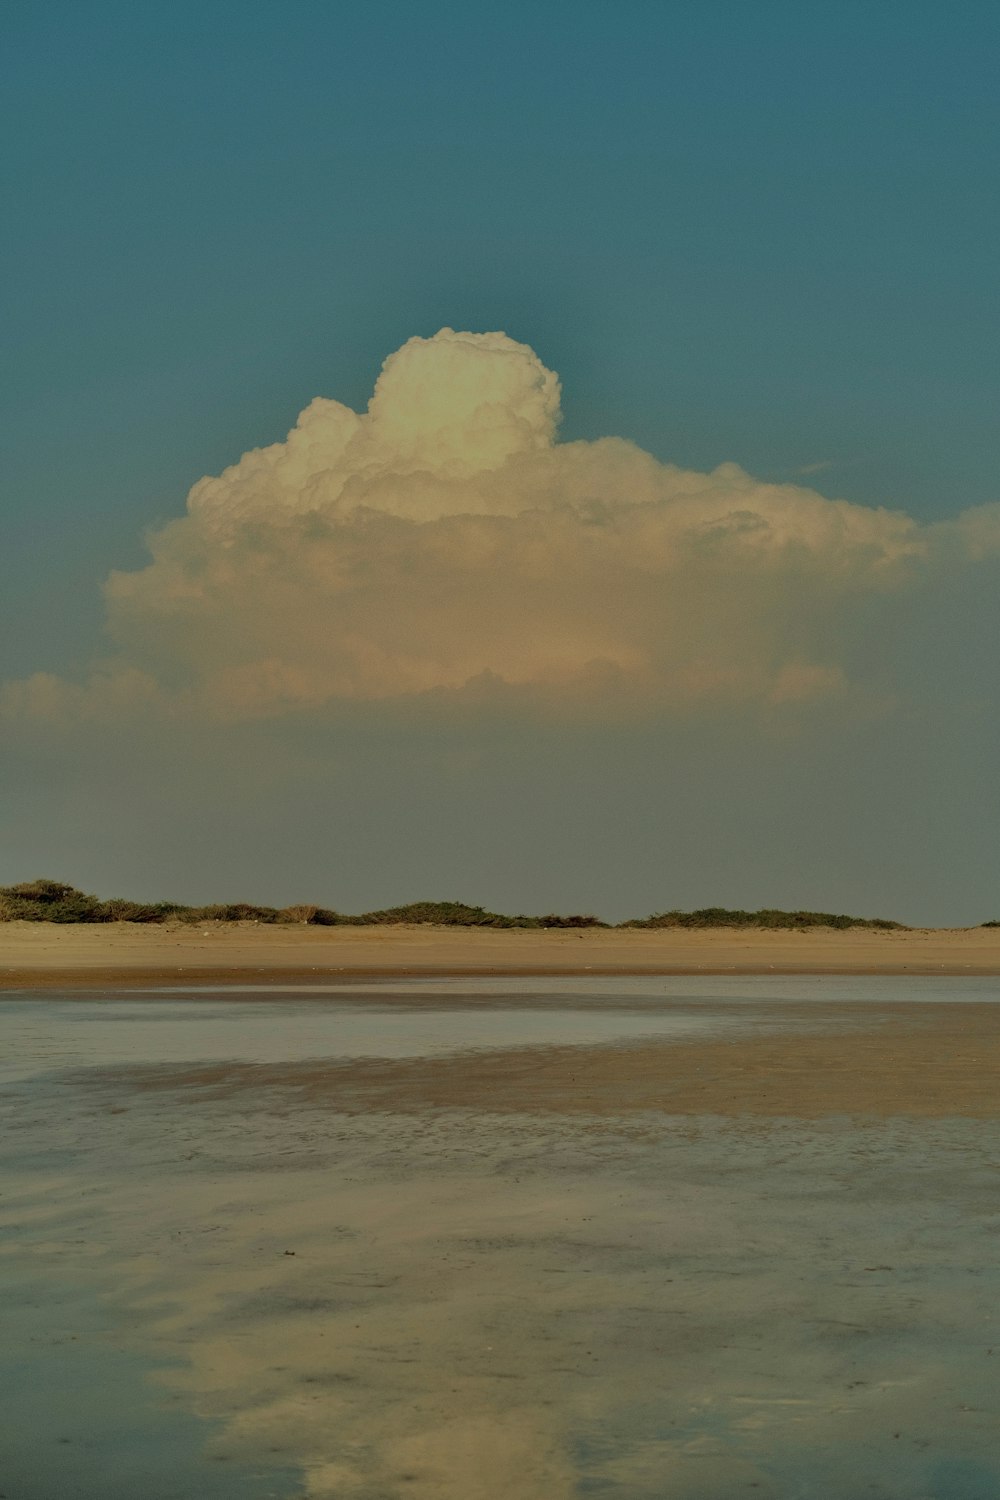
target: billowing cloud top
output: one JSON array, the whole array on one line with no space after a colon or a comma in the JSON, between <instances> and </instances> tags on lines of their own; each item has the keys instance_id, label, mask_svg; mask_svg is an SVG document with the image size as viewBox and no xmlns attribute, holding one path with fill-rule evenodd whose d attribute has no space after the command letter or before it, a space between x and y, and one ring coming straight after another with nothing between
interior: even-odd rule
<instances>
[{"instance_id":1,"label":"billowing cloud top","mask_svg":"<svg viewBox=\"0 0 1000 1500\"><path fill-rule=\"evenodd\" d=\"M663 709L734 700L774 705L843 693L849 687L849 641L868 611L925 579L943 557L995 555L1000 537L1000 509L990 506L946 525L923 527L904 513L831 501L806 488L759 483L731 463L706 474L681 471L619 438L558 443L560 383L529 348L501 334L442 331L430 339L413 338L386 361L365 415L322 397L309 404L284 442L247 453L236 465L193 486L185 515L151 537L152 563L138 572L113 574L106 586L109 630L118 652L83 690L38 677L8 690L7 705L45 713L72 691L78 706L136 698L226 718L260 717L342 701L407 695L516 690L548 703L616 700Z\"/></svg>"},{"instance_id":2,"label":"billowing cloud top","mask_svg":"<svg viewBox=\"0 0 1000 1500\"><path fill-rule=\"evenodd\" d=\"M306 409L284 443L251 452L219 478L205 478L193 488L187 504L190 514L220 531L255 520L277 521L315 512L331 519L347 517L361 506L424 521L472 509L480 509L468 482L497 471L516 458L541 453L552 446L559 417L559 382L530 349L498 333L477 335L444 329L432 339L413 338L385 362L365 417L334 401L318 397Z\"/></svg>"}]
</instances>

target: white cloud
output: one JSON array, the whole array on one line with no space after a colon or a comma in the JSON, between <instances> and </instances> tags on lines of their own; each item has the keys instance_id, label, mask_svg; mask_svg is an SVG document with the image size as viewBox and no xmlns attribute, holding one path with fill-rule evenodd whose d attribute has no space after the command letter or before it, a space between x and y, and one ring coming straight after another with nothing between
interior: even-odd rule
<instances>
[{"instance_id":1,"label":"white cloud","mask_svg":"<svg viewBox=\"0 0 1000 1500\"><path fill-rule=\"evenodd\" d=\"M264 717L351 700L373 700L433 692L482 692L490 684L558 701L626 699L633 705L689 711L707 703L796 704L844 694L851 686L843 653L860 610L921 583L945 556L967 561L1000 552L1000 507L985 507L947 525L924 527L904 513L829 500L802 486L761 484L731 463L706 474L680 471L621 439L558 443L560 383L529 348L501 335L444 331L410 341L386 361L365 415L322 397L309 404L285 442L250 452L220 476L201 479L190 492L186 515L152 536L149 567L111 576L106 587L108 626L116 653L86 688L70 689L47 676L7 687L8 715L113 714L126 702L226 719Z\"/></svg>"}]
</instances>

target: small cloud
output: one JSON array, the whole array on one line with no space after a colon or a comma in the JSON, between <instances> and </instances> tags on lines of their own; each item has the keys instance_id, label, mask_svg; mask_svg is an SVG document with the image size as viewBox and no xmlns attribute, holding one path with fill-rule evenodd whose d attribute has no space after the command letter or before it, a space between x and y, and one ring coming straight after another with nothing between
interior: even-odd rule
<instances>
[{"instance_id":1,"label":"small cloud","mask_svg":"<svg viewBox=\"0 0 1000 1500\"><path fill-rule=\"evenodd\" d=\"M834 466L834 461L829 459L825 459L798 467L794 472L799 476L806 477L825 471Z\"/></svg>"}]
</instances>

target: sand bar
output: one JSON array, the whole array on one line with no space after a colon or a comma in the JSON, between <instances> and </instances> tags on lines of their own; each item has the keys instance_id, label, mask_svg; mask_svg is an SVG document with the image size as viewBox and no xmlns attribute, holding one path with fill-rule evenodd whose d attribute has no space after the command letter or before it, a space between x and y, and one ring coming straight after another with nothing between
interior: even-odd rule
<instances>
[{"instance_id":1,"label":"sand bar","mask_svg":"<svg viewBox=\"0 0 1000 1500\"><path fill-rule=\"evenodd\" d=\"M504 930L419 927L324 927L232 924L141 926L130 924L71 925L15 922L0 925L0 989L123 986L167 983L180 975L184 982L288 981L330 976L617 974L895 974L1000 975L1000 928L951 929L762 931L758 930Z\"/></svg>"},{"instance_id":2,"label":"sand bar","mask_svg":"<svg viewBox=\"0 0 1000 1500\"><path fill-rule=\"evenodd\" d=\"M775 1008L774 1027L759 1034L587 1046L525 1046L407 1059L370 1058L272 1063L220 1062L190 1065L163 1063L112 1066L95 1071L88 1081L116 1103L126 1104L134 1090L177 1093L191 1102L230 1100L258 1110L322 1107L343 1115L378 1113L426 1115L428 1111L461 1109L493 1114L610 1116L622 1118L651 1111L672 1115L817 1119L825 1116L1000 1119L1000 1004L982 1003L878 1006L869 1004ZM768 1016L767 1007L754 1007L758 1020Z\"/></svg>"}]
</instances>

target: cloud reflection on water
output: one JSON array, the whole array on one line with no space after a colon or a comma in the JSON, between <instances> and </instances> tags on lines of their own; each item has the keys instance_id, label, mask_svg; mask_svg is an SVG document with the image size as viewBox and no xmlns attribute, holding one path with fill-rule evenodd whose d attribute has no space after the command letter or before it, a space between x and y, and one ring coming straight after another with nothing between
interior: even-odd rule
<instances>
[{"instance_id":1,"label":"cloud reflection on water","mask_svg":"<svg viewBox=\"0 0 1000 1500\"><path fill-rule=\"evenodd\" d=\"M641 1115L625 1120L460 1112L401 1117L381 1112L348 1119L281 1095L208 1099L192 1091L106 1094L38 1079L8 1089L4 1157L17 1195L7 1212L20 1227L5 1251L7 1271L103 1300L107 1327L85 1335L97 1366L109 1343L156 1372L148 1412L164 1401L204 1425L202 1500L228 1495L223 1475L272 1468L285 1496L348 1500L407 1495L416 1500L563 1500L592 1492L638 1500L716 1500L723 1494L838 1500L863 1492L887 1500L990 1500L1000 1489L993 1345L996 1330L995 1187L997 1128L977 1121L747 1124ZM57 1302L42 1298L35 1334L59 1319Z\"/></svg>"}]
</instances>

